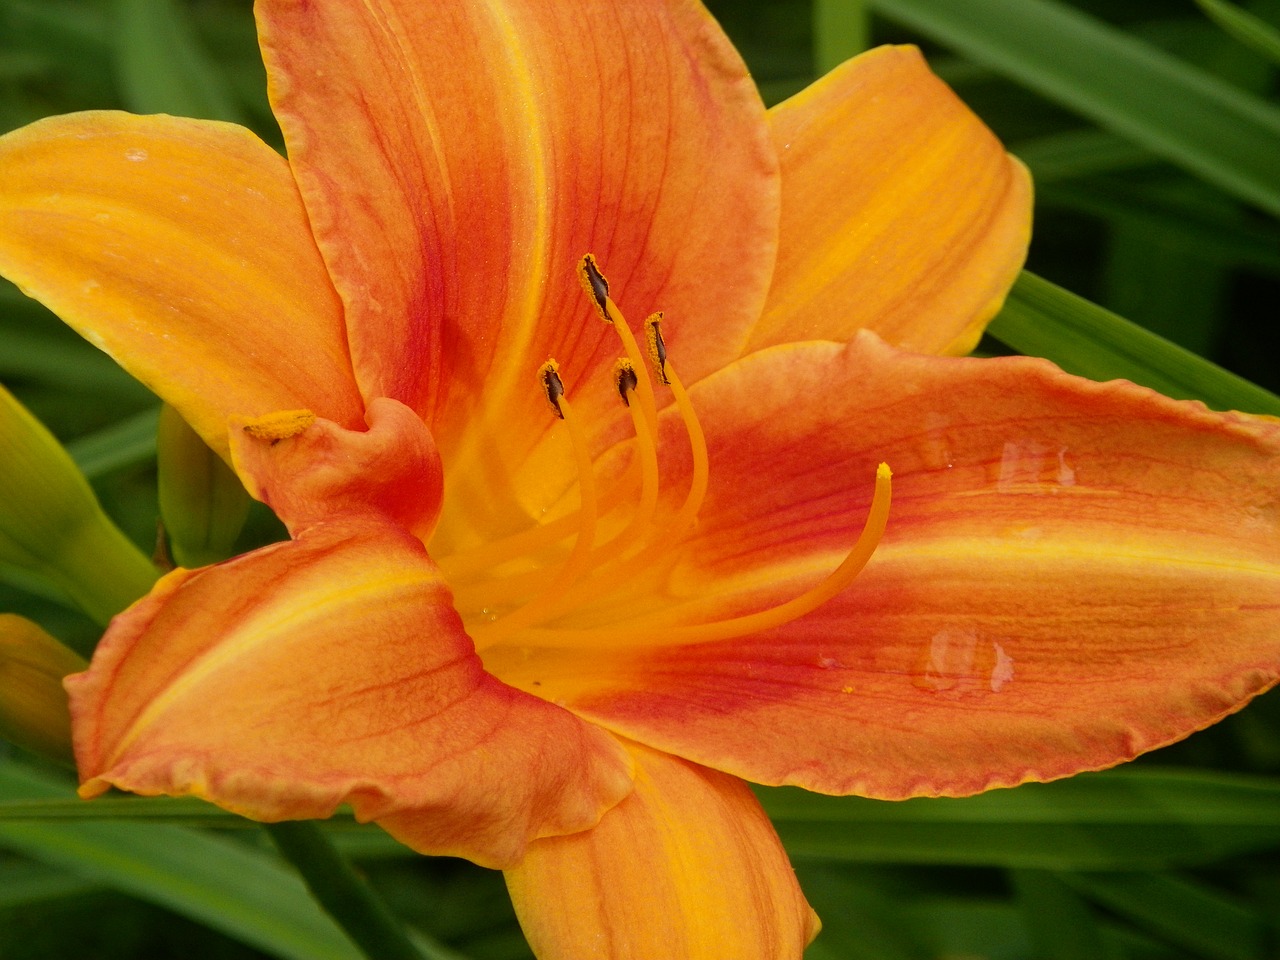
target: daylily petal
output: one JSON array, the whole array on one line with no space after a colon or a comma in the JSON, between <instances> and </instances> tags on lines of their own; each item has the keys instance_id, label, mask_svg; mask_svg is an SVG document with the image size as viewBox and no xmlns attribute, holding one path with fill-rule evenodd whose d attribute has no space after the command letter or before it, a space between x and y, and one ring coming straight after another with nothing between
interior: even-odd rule
<instances>
[{"instance_id":1,"label":"daylily petal","mask_svg":"<svg viewBox=\"0 0 1280 960\"><path fill-rule=\"evenodd\" d=\"M347 802L361 820L381 820L421 852L460 855L489 866L509 866L532 838L586 829L630 790L629 760L613 738L557 707L509 688L485 673L451 606L449 594L418 541L391 526L366 523L320 525L297 539L196 571L177 570L113 623L87 672L68 679L82 795L93 796L112 786L142 794L195 794L260 821L327 816Z\"/></svg>"},{"instance_id":2,"label":"daylily petal","mask_svg":"<svg viewBox=\"0 0 1280 960\"><path fill-rule=\"evenodd\" d=\"M534 953L542 960L651 960L660 956L685 960L798 960L820 926L800 891L787 856L755 797L742 781L633 744L636 766L636 789L591 831L533 842L523 862L505 872L513 903Z\"/></svg>"},{"instance_id":3,"label":"daylily petal","mask_svg":"<svg viewBox=\"0 0 1280 960\"><path fill-rule=\"evenodd\" d=\"M777 161L760 100L741 60L701 4L690 0L580 4L563 0L497 0L484 4L265 0L256 6L273 102L316 235L346 307L352 354L365 395L398 398L425 416L452 471L461 432L512 464L550 428L538 399L536 370L550 355L561 363L569 389L590 392L578 407L621 416L607 371L621 351L608 326L599 320L574 271L581 255L595 253L634 323L661 308L680 318L669 331L695 373L706 373L737 354L763 303L774 255L777 224Z\"/></svg>"},{"instance_id":4,"label":"daylily petal","mask_svg":"<svg viewBox=\"0 0 1280 960\"><path fill-rule=\"evenodd\" d=\"M810 339L848 340L858 329L872 329L891 343L921 352L963 354L974 348L986 322L997 312L1025 257L1031 221L1031 184L1026 171L945 84L933 75L914 47L881 47L854 58L769 113L782 164L782 211L778 262L764 315L752 333L749 349Z\"/></svg>"},{"instance_id":5,"label":"daylily petal","mask_svg":"<svg viewBox=\"0 0 1280 960\"><path fill-rule=\"evenodd\" d=\"M305 411L284 411L284 416L255 422L233 417L232 450L234 463L251 493L271 507L296 538L313 525L341 518L388 519L425 542L438 516L443 491L441 463L430 433L414 412L397 401L381 397L370 403L366 416L368 431L348 430L327 420L311 420ZM284 420L284 429L269 429Z\"/></svg>"},{"instance_id":6,"label":"daylily petal","mask_svg":"<svg viewBox=\"0 0 1280 960\"><path fill-rule=\"evenodd\" d=\"M166 117L94 112L45 119L0 138L0 270L179 410L209 444L225 456L227 414L257 415L302 406L343 424L359 423L360 404L347 354L340 304L325 273L286 162L248 131L229 124Z\"/></svg>"},{"instance_id":7,"label":"daylily petal","mask_svg":"<svg viewBox=\"0 0 1280 960\"><path fill-rule=\"evenodd\" d=\"M752 780L890 798L919 794L961 794L1109 766L1209 725L1276 682L1280 666L1280 424L1172 401L1125 382L1097 384L1067 376L1044 361L943 359L900 353L865 333L852 343L783 346L746 358L692 391L711 443L712 482L696 535L640 593L665 593L677 607L671 615L581 633L525 633L521 658L484 655L498 675L634 739ZM895 471L888 534L850 588L805 618L750 636L702 643L680 624L703 623L771 606L800 593L836 566L863 524L875 463L883 458ZM679 487L679 447L665 463ZM587 618L621 602L607 597Z\"/></svg>"}]
</instances>

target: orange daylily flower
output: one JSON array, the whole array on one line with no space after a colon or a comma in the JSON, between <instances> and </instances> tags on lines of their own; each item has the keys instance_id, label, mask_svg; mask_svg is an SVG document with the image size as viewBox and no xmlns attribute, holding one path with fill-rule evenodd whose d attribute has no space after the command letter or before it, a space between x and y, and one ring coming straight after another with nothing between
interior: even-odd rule
<instances>
[{"instance_id":1,"label":"orange daylily flower","mask_svg":"<svg viewBox=\"0 0 1280 960\"><path fill-rule=\"evenodd\" d=\"M258 0L259 31L288 161L241 128L210 122L98 112L46 120L0 139L0 268L170 402L288 525L292 539L207 568L175 571L112 623L88 671L69 681L83 793L195 794L259 820L326 816L344 802L415 849L502 867L532 946L541 958L797 958L817 928L779 843L744 781L887 798L973 792L1109 766L1214 722L1275 682L1280 654L1280 425L1165 399L1128 383L1090 384L1032 359L962 360L1022 265L1031 196L1026 173L907 47L871 51L766 114L738 55L695 0L582 5L556 1ZM662 309L663 326L635 322Z\"/></svg>"}]
</instances>

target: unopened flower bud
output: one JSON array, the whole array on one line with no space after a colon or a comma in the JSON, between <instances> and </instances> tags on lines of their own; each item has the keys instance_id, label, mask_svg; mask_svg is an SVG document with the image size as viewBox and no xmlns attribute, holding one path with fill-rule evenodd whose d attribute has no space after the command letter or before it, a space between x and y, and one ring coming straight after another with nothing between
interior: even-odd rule
<instances>
[{"instance_id":1,"label":"unopened flower bud","mask_svg":"<svg viewBox=\"0 0 1280 960\"><path fill-rule=\"evenodd\" d=\"M226 559L233 551L233 545L247 518L252 501L237 476L218 455L214 453L173 408L166 405L162 410L158 435L159 507L173 557L183 567L199 567Z\"/></svg>"},{"instance_id":2,"label":"unopened flower bud","mask_svg":"<svg viewBox=\"0 0 1280 960\"><path fill-rule=\"evenodd\" d=\"M32 622L16 615L0 614L0 736L26 749L53 759L70 762L72 758L70 722L67 697L61 682L66 675L84 670L88 664L82 658Z\"/></svg>"}]
</instances>

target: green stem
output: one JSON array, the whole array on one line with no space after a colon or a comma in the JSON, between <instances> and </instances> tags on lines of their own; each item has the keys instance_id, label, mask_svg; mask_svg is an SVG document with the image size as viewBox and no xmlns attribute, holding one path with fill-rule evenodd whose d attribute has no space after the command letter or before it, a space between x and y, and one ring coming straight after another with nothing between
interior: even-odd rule
<instances>
[{"instance_id":1,"label":"green stem","mask_svg":"<svg viewBox=\"0 0 1280 960\"><path fill-rule=\"evenodd\" d=\"M264 825L281 854L297 869L314 897L370 960L425 960L410 941L403 927L371 887L354 869L313 821L287 821Z\"/></svg>"}]
</instances>

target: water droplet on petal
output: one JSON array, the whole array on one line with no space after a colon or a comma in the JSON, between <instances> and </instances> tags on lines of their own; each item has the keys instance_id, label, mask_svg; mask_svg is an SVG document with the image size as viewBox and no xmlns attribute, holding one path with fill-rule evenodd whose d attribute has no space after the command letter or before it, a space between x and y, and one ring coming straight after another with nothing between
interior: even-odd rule
<instances>
[{"instance_id":1,"label":"water droplet on petal","mask_svg":"<svg viewBox=\"0 0 1280 960\"><path fill-rule=\"evenodd\" d=\"M976 630L969 628L948 628L935 632L924 653L923 662L914 682L916 686L951 699L999 692L1014 676L1014 660L1000 642L983 639Z\"/></svg>"},{"instance_id":2,"label":"water droplet on petal","mask_svg":"<svg viewBox=\"0 0 1280 960\"><path fill-rule=\"evenodd\" d=\"M1033 440L1006 441L1003 447L998 472L993 479L1000 493L1023 492L1057 492L1060 488L1072 486L1077 482L1075 468L1069 457L1068 447L1062 446L1056 447Z\"/></svg>"},{"instance_id":3,"label":"water droplet on petal","mask_svg":"<svg viewBox=\"0 0 1280 960\"><path fill-rule=\"evenodd\" d=\"M954 459L946 430L950 423L950 418L939 413L931 412L926 415L925 423L926 431L919 442L918 453L924 466L930 470L940 470L949 469L954 466Z\"/></svg>"},{"instance_id":4,"label":"water droplet on petal","mask_svg":"<svg viewBox=\"0 0 1280 960\"><path fill-rule=\"evenodd\" d=\"M995 662L990 675L990 688L992 692L997 692L1008 682L1014 678L1014 660L1005 651L1002 645L994 641L992 645L995 656Z\"/></svg>"}]
</instances>

